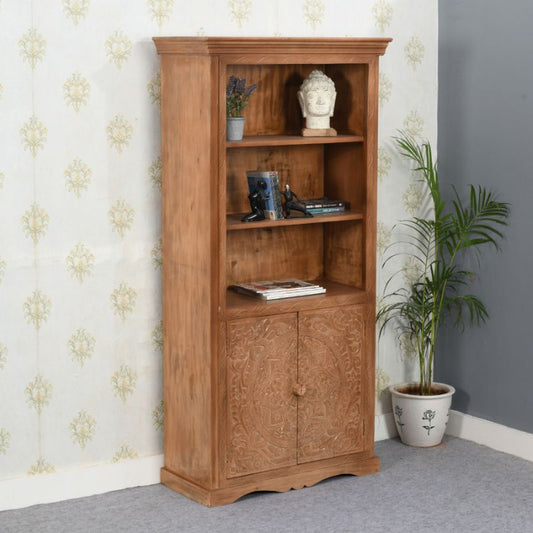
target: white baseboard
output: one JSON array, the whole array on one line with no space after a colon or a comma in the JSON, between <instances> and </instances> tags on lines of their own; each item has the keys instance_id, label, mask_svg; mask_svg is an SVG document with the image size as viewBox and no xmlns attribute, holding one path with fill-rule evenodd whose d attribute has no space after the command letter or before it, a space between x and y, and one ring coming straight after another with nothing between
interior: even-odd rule
<instances>
[{"instance_id":1,"label":"white baseboard","mask_svg":"<svg viewBox=\"0 0 533 533\"><path fill-rule=\"evenodd\" d=\"M384 413L386 414L376 415L375 418L375 436L374 441L379 441L388 439L393 438L399 436L397 431L392 413Z\"/></svg>"},{"instance_id":2,"label":"white baseboard","mask_svg":"<svg viewBox=\"0 0 533 533\"><path fill-rule=\"evenodd\" d=\"M72 470L0 481L0 511L89 496L122 489L159 483L160 469L164 463L163 454L116 463L96 465ZM447 430L447 434L483 445L533 462L533 434L528 433L455 411L451 410ZM392 412L375 416L375 441L385 440L397 436Z\"/></svg>"},{"instance_id":3,"label":"white baseboard","mask_svg":"<svg viewBox=\"0 0 533 533\"><path fill-rule=\"evenodd\" d=\"M450 414L446 434L480 444L502 452L510 454L533 462L533 434L525 432L450 409ZM398 436L392 413L388 413L375 416L375 441L384 440Z\"/></svg>"},{"instance_id":4,"label":"white baseboard","mask_svg":"<svg viewBox=\"0 0 533 533\"><path fill-rule=\"evenodd\" d=\"M457 411L451 410L447 429L446 433L453 436L472 441L499 451L513 455L529 461L533 461L533 434L525 432L496 423L462 413Z\"/></svg>"},{"instance_id":5,"label":"white baseboard","mask_svg":"<svg viewBox=\"0 0 533 533\"><path fill-rule=\"evenodd\" d=\"M38 504L49 503L99 494L122 489L159 483L160 475L160 469L164 463L162 454L143 458L127 460L122 462L102 464L65 471L0 481L0 510L15 509Z\"/></svg>"}]
</instances>

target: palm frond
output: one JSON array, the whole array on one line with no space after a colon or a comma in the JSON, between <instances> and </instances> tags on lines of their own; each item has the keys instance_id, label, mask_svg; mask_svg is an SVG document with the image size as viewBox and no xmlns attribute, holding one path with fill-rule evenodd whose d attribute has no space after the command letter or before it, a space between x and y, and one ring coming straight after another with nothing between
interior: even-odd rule
<instances>
[{"instance_id":1,"label":"palm frond","mask_svg":"<svg viewBox=\"0 0 533 533\"><path fill-rule=\"evenodd\" d=\"M457 249L461 249L488 243L492 244L495 248L499 248L498 240L503 239L503 232L498 228L506 225L509 214L509 204L496 201L493 193L480 186L476 187L470 185L469 204L464 205L454 187L455 198L452 203L454 208L455 218L455 227L457 239L456 245Z\"/></svg>"},{"instance_id":2,"label":"palm frond","mask_svg":"<svg viewBox=\"0 0 533 533\"><path fill-rule=\"evenodd\" d=\"M383 265L400 256L412 257L420 267L420 274L410 286L402 286L388 293L393 281L403 272L402 268L393 273L385 284L383 302L377 314L380 336L389 325L393 325L400 334L405 334L416 341L420 372L421 390L430 390L436 339L440 325L448 319L463 329L468 324L482 324L488 317L488 312L482 301L475 295L463 293L475 276L472 272L458 266L459 252L476 251L485 243L498 248L509 216L509 205L496 199L494 193L481 186L469 186L468 201L462 201L455 187L450 209L441 194L437 165L429 142L419 144L411 135L401 132L396 141L400 153L414 163L414 170L419 172L431 199L432 213L427 217L416 217L402 221L399 225L407 234L387 248L388 256L384 261ZM406 248L396 251L400 245Z\"/></svg>"},{"instance_id":3,"label":"palm frond","mask_svg":"<svg viewBox=\"0 0 533 533\"><path fill-rule=\"evenodd\" d=\"M452 314L455 314L454 324L464 330L465 328L465 321L463 315L465 308L468 312L468 323L478 325L484 322L488 319L488 312L484 304L477 296L470 294L458 295L454 297L447 297L445 312Z\"/></svg>"}]
</instances>

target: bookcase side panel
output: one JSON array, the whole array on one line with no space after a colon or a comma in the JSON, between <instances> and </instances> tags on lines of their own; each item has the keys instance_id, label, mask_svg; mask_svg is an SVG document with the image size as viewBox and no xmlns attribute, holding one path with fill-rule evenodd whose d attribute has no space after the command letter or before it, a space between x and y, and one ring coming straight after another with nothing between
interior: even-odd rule
<instances>
[{"instance_id":1,"label":"bookcase side panel","mask_svg":"<svg viewBox=\"0 0 533 533\"><path fill-rule=\"evenodd\" d=\"M161 61L163 186L162 191L163 217L163 313L164 345L165 469L208 487L213 477L212 452L212 416L211 363L213 346L211 322L215 279L213 273L213 244L211 219L205 214L217 209L217 205L206 192L213 189L213 175L209 153L211 149L212 77L211 60L207 57L191 57L171 55L162 55ZM194 80L195 90L184 90L184 86L190 87L188 80Z\"/></svg>"},{"instance_id":2,"label":"bookcase side panel","mask_svg":"<svg viewBox=\"0 0 533 533\"><path fill-rule=\"evenodd\" d=\"M365 289L371 294L375 295L376 275L376 238L377 216L377 168L378 146L378 113L379 103L378 98L379 76L379 64L376 57L369 65L368 85L367 92L368 96L367 111L367 128L365 149L366 183L365 252Z\"/></svg>"},{"instance_id":3,"label":"bookcase side panel","mask_svg":"<svg viewBox=\"0 0 533 533\"><path fill-rule=\"evenodd\" d=\"M367 107L366 152L365 156L366 174L366 213L364 227L364 236L365 246L363 280L365 290L369 296L367 307L367 320L366 353L371 355L367 356L365 367L367 375L365 382L365 411L367 415L366 427L368 428L365 436L367 447L373 446L374 438L374 420L373 416L375 397L375 332L376 324L375 320L376 312L376 254L377 232L377 166L378 151L379 65L378 57L375 57L369 64L367 95L368 95Z\"/></svg>"}]
</instances>

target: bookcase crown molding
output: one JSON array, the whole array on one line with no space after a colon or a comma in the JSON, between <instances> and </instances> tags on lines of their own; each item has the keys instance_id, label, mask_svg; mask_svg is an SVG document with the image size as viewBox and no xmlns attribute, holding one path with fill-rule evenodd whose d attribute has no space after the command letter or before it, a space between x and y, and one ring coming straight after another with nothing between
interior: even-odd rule
<instances>
[{"instance_id":1,"label":"bookcase crown molding","mask_svg":"<svg viewBox=\"0 0 533 533\"><path fill-rule=\"evenodd\" d=\"M383 55L392 38L307 38L281 37L277 38L263 37L254 38L248 37L239 38L235 37L155 37L153 40L159 54L202 55L216 55L253 54L259 56L271 55L294 56L302 56L302 54L325 54L332 57L337 54L358 54Z\"/></svg>"}]
</instances>

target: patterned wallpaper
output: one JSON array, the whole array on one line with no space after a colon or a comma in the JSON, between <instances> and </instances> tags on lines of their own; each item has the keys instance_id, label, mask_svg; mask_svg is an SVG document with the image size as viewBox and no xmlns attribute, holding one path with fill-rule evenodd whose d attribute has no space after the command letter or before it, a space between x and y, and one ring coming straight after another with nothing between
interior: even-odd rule
<instances>
[{"instance_id":1,"label":"patterned wallpaper","mask_svg":"<svg viewBox=\"0 0 533 533\"><path fill-rule=\"evenodd\" d=\"M381 64L380 87L379 206L379 263L385 246L392 241L394 222L419 209L422 198L417 184L395 152L391 138L399 128L434 141L436 135L437 73L437 5L429 0L233 0L105 0L0 0L0 403L0 480L162 454L161 327L161 294L159 89L158 58L150 38L155 35L388 36L395 38ZM399 354L393 338L384 337L378 348L378 412L389 410L380 394L387 384L403 379L412 372L409 347L402 342ZM378 284L388 275L378 272Z\"/></svg>"}]
</instances>

